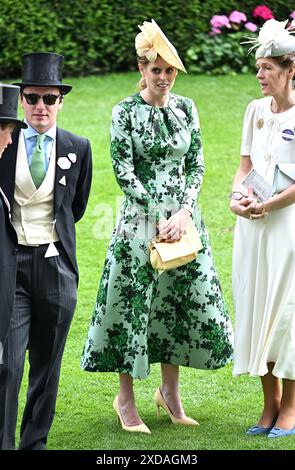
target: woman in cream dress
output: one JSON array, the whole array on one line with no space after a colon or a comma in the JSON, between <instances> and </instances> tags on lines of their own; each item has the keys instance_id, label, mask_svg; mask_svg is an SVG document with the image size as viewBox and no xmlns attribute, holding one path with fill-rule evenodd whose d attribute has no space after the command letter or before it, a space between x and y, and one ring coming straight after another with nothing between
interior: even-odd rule
<instances>
[{"instance_id":1,"label":"woman in cream dress","mask_svg":"<svg viewBox=\"0 0 295 470\"><path fill-rule=\"evenodd\" d=\"M238 375L247 373L253 376L260 376L264 395L264 409L257 424L248 429L247 434L253 435L267 433L269 438L295 434L295 183L295 95L292 89L292 79L295 72L295 39L285 28L286 24L269 19L261 30L257 41L259 48L256 53L257 75L264 97L253 101L248 105L244 119L241 150L241 161L234 183L230 209L238 216L234 236L233 267L233 290L236 313L236 325L234 355L235 360L233 374ZM275 194L262 202L255 199L250 187L247 196L243 197L240 184L252 167L273 187Z\"/></svg>"}]
</instances>

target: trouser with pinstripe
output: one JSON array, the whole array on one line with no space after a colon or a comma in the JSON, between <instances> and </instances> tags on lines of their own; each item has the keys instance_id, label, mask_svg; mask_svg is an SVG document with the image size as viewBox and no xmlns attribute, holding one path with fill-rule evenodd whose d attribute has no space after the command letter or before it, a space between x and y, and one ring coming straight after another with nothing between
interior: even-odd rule
<instances>
[{"instance_id":1,"label":"trouser with pinstripe","mask_svg":"<svg viewBox=\"0 0 295 470\"><path fill-rule=\"evenodd\" d=\"M45 449L47 438L54 416L62 357L67 336L76 305L77 276L61 244L57 243L59 256L44 258L48 245L29 247L19 246L17 280L14 310L8 338L4 348L4 364L0 366L0 449L15 449L15 433L18 409L18 396L23 374L26 349L28 349L29 373L27 398L21 425L19 449Z\"/></svg>"}]
</instances>

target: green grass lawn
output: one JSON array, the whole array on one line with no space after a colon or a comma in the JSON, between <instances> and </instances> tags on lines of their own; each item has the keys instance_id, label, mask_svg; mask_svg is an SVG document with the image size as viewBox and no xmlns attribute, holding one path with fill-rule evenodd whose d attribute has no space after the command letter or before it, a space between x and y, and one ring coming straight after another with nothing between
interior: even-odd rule
<instances>
[{"instance_id":1,"label":"green grass lawn","mask_svg":"<svg viewBox=\"0 0 295 470\"><path fill-rule=\"evenodd\" d=\"M245 429L256 422L262 407L260 380L248 377L232 378L232 366L216 371L202 371L181 367L181 393L186 413L199 421L200 426L196 428L172 425L164 411L157 419L153 395L160 382L160 369L158 364L152 366L148 380L134 382L139 412L143 420L152 431L151 435L124 432L117 424L112 404L118 389L117 373L90 373L80 370L79 363L111 232L115 217L109 226L100 223L109 209L115 214L117 199L121 193L115 182L109 156L109 133L111 110L116 103L135 91L139 75L133 73L74 79L64 81L73 84L73 90L65 99L64 108L59 115L59 125L73 132L89 138L92 145L94 160L93 186L87 211L82 221L77 225L78 247L78 261L80 272L78 304L64 354L56 414L48 442L48 449L166 449L178 450L221 449L294 449L294 436L271 440L264 437L245 437ZM244 110L250 100L261 95L254 76L221 77L191 76L179 74L174 91L195 100L200 115L206 167L206 172L200 199L201 208L210 234L214 256L232 320L234 315L231 293L231 258L233 231L235 217L228 211L228 195L231 189L231 182L239 162L240 137ZM20 412L24 406L26 381L24 381L20 398ZM109 233L102 240L96 237L103 230Z\"/></svg>"}]
</instances>

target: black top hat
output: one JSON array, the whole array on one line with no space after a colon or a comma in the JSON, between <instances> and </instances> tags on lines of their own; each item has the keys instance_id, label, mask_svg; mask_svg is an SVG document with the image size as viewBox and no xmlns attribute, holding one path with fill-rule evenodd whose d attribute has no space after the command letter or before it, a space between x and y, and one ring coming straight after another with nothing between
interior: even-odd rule
<instances>
[{"instance_id":1,"label":"black top hat","mask_svg":"<svg viewBox=\"0 0 295 470\"><path fill-rule=\"evenodd\" d=\"M17 86L12 85L0 84L0 123L14 123L23 128L27 128L27 124L17 118L18 99L20 88Z\"/></svg>"},{"instance_id":2,"label":"black top hat","mask_svg":"<svg viewBox=\"0 0 295 470\"><path fill-rule=\"evenodd\" d=\"M42 52L32 52L34 53L29 53L22 56L22 83L13 83L23 88L26 86L55 87L60 88L64 95L71 91L72 85L66 85L62 84L62 74L64 57L61 55L56 53Z\"/></svg>"}]
</instances>

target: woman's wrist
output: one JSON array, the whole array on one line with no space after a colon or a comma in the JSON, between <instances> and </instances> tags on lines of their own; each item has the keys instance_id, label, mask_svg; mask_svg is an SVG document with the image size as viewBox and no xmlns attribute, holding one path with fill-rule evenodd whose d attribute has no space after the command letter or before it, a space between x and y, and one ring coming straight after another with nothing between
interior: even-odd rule
<instances>
[{"instance_id":1,"label":"woman's wrist","mask_svg":"<svg viewBox=\"0 0 295 470\"><path fill-rule=\"evenodd\" d=\"M261 207L261 212L263 215L267 215L271 210L271 205L269 201L265 201L260 203Z\"/></svg>"},{"instance_id":2,"label":"woman's wrist","mask_svg":"<svg viewBox=\"0 0 295 470\"><path fill-rule=\"evenodd\" d=\"M189 210L185 208L181 208L179 212L181 212L188 215L188 216L192 216L192 212Z\"/></svg>"},{"instance_id":3,"label":"woman's wrist","mask_svg":"<svg viewBox=\"0 0 295 470\"><path fill-rule=\"evenodd\" d=\"M264 203L262 201L261 204L261 214L264 216L266 213L266 208Z\"/></svg>"},{"instance_id":4,"label":"woman's wrist","mask_svg":"<svg viewBox=\"0 0 295 470\"><path fill-rule=\"evenodd\" d=\"M272 211L272 207L271 207L272 205L270 201L266 201L265 203L264 201L264 208L266 213L268 213Z\"/></svg>"},{"instance_id":5,"label":"woman's wrist","mask_svg":"<svg viewBox=\"0 0 295 470\"><path fill-rule=\"evenodd\" d=\"M238 201L246 197L247 197L244 193L239 190L233 190L229 195L229 199L233 200L237 200Z\"/></svg>"},{"instance_id":6,"label":"woman's wrist","mask_svg":"<svg viewBox=\"0 0 295 470\"><path fill-rule=\"evenodd\" d=\"M238 211L237 210L239 206L239 201L235 199L230 199L230 210L237 215L238 215Z\"/></svg>"}]
</instances>

